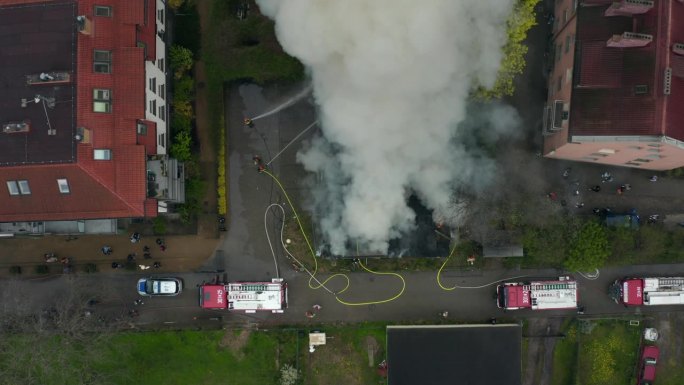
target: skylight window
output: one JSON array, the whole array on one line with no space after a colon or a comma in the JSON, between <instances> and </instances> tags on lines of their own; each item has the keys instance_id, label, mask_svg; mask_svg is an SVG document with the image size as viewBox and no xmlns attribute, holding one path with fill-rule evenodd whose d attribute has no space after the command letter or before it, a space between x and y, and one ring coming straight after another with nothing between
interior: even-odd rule
<instances>
[{"instance_id":1,"label":"skylight window","mask_svg":"<svg viewBox=\"0 0 684 385\"><path fill-rule=\"evenodd\" d=\"M109 149L95 149L94 152L94 159L97 160L111 160L111 150Z\"/></svg>"},{"instance_id":2,"label":"skylight window","mask_svg":"<svg viewBox=\"0 0 684 385\"><path fill-rule=\"evenodd\" d=\"M69 185L67 179L57 179L57 181L60 193L65 194L71 193L70 192L70 190Z\"/></svg>"},{"instance_id":3,"label":"skylight window","mask_svg":"<svg viewBox=\"0 0 684 385\"><path fill-rule=\"evenodd\" d=\"M9 192L10 195L18 195L20 194L18 186L16 181L8 181L6 182Z\"/></svg>"},{"instance_id":4,"label":"skylight window","mask_svg":"<svg viewBox=\"0 0 684 385\"><path fill-rule=\"evenodd\" d=\"M32 193L31 192L28 181L26 180L20 180L17 182L21 194L24 195L29 195Z\"/></svg>"}]
</instances>

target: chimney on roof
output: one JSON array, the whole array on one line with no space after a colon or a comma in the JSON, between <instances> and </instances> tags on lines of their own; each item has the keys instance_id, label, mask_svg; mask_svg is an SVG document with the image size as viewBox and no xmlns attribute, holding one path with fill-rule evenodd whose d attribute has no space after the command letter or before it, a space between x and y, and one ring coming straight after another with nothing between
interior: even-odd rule
<instances>
[{"instance_id":1,"label":"chimney on roof","mask_svg":"<svg viewBox=\"0 0 684 385\"><path fill-rule=\"evenodd\" d=\"M613 2L611 6L605 11L604 16L608 17L613 16L628 16L646 13L654 6L654 2L650 0L623 0L619 2Z\"/></svg>"},{"instance_id":2,"label":"chimney on roof","mask_svg":"<svg viewBox=\"0 0 684 385\"><path fill-rule=\"evenodd\" d=\"M644 47L648 45L653 40L653 36L648 34L635 33L631 32L625 32L621 35L613 35L607 42L607 47L616 48L627 48Z\"/></svg>"},{"instance_id":3,"label":"chimney on roof","mask_svg":"<svg viewBox=\"0 0 684 385\"><path fill-rule=\"evenodd\" d=\"M90 35L92 30L92 23L90 19L86 16L84 15L80 15L76 17L76 25L79 32L85 35Z\"/></svg>"},{"instance_id":4,"label":"chimney on roof","mask_svg":"<svg viewBox=\"0 0 684 385\"><path fill-rule=\"evenodd\" d=\"M673 52L674 53L678 55L684 55L684 43L675 43L672 48Z\"/></svg>"}]
</instances>

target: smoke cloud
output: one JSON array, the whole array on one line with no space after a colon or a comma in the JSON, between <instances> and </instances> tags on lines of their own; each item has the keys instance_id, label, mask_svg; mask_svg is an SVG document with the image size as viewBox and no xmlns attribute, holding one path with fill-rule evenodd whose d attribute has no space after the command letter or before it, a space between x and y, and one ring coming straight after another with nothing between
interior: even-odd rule
<instances>
[{"instance_id":1,"label":"smoke cloud","mask_svg":"<svg viewBox=\"0 0 684 385\"><path fill-rule=\"evenodd\" d=\"M473 191L489 181L494 172L494 163L466 137L473 121L467 121L468 97L473 85L493 86L502 56L501 48L506 40L506 20L513 7L513 0L256 0L262 12L275 20L278 39L286 51L300 60L311 73L315 101L318 105L323 136L313 140L308 148L297 155L308 171L319 173L324 181L315 192L321 228L335 254L343 254L352 242L357 242L367 249L386 253L389 240L411 231L415 214L407 205L407 196L415 193L427 207L434 210L435 219L457 225L462 210L453 203L454 191L466 189ZM511 109L488 106L492 113L482 114L484 136L499 135L510 127L516 115Z\"/></svg>"}]
</instances>

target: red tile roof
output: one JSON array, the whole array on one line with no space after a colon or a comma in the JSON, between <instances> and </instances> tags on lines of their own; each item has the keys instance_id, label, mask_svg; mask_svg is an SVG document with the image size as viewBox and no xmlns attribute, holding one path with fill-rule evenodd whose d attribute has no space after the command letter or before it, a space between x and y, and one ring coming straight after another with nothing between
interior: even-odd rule
<instances>
[{"instance_id":1,"label":"red tile roof","mask_svg":"<svg viewBox=\"0 0 684 385\"><path fill-rule=\"evenodd\" d=\"M684 141L684 128L682 124L684 99L682 79L676 78L675 74L684 74L684 58L675 56L671 51L671 43L684 42L684 3L672 0L659 0L647 13L639 15L605 17L604 12L613 2L602 0L591 0L592 6L578 7L575 70L574 86L571 98L570 135L666 135ZM652 35L654 40L644 48L610 48L605 45L609 38L624 32L634 32ZM670 96L663 94L664 70L669 66L674 70ZM636 93L636 86L646 86L646 94Z\"/></svg>"},{"instance_id":2,"label":"red tile roof","mask_svg":"<svg viewBox=\"0 0 684 385\"><path fill-rule=\"evenodd\" d=\"M664 129L668 136L684 141L684 78L682 65L684 60L684 57L674 54L671 49L671 45L675 43L684 43L684 4L678 1L672 1L671 8L671 14L668 27L668 31L671 37L670 46L663 47L663 51L667 51L667 56L666 61L669 57L673 73L671 85L671 92L665 104L665 118L663 123ZM662 82L662 77L658 79Z\"/></svg>"},{"instance_id":3,"label":"red tile roof","mask_svg":"<svg viewBox=\"0 0 684 385\"><path fill-rule=\"evenodd\" d=\"M137 135L137 121L145 118L145 64L144 49L138 46L139 39L152 37L146 51L154 56L156 1L147 0L147 24L144 19L144 1L116 0L79 0L78 14L88 16L93 23L92 35L77 34L76 125L89 130L90 143L79 143L76 148L77 162L70 164L0 167L0 221L28 221L157 216L156 200L147 198L146 148L156 148L156 129L148 122L148 134L140 144ZM93 113L93 89L107 89L111 91L111 113ZM97 74L93 72L93 53L95 49L111 51L111 74ZM9 196L4 182L9 180L29 180L31 195ZM94 4L112 6L112 17L93 17ZM111 160L94 160L93 155L94 149L111 149ZM56 181L62 178L68 179L70 193L61 194ZM0 6L10 4L10 0L0 0Z\"/></svg>"}]
</instances>

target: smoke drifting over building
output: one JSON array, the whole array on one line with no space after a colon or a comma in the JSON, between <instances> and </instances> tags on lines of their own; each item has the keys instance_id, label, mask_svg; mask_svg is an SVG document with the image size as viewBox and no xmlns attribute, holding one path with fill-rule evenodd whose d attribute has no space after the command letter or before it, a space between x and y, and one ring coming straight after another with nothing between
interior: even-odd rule
<instances>
[{"instance_id":1,"label":"smoke drifting over building","mask_svg":"<svg viewBox=\"0 0 684 385\"><path fill-rule=\"evenodd\" d=\"M427 207L434 210L436 219L456 223L461 219L452 205L453 191L474 188L487 182L493 174L493 163L465 140L459 126L467 117L467 100L473 84L492 86L502 57L501 48L506 40L506 21L513 4L513 0L344 0L257 0L262 12L275 20L278 39L286 51L300 60L309 70L321 121L323 136L312 141L307 149L298 154L298 158L309 171L321 173L324 181L314 193L320 218L318 223L335 253L344 253L347 246L357 242L367 250L387 251L388 240L411 231L415 214L407 205L408 196L415 193ZM493 112L484 120L497 119L489 128L500 133L514 120L515 112L506 108L493 107Z\"/></svg>"}]
</instances>

